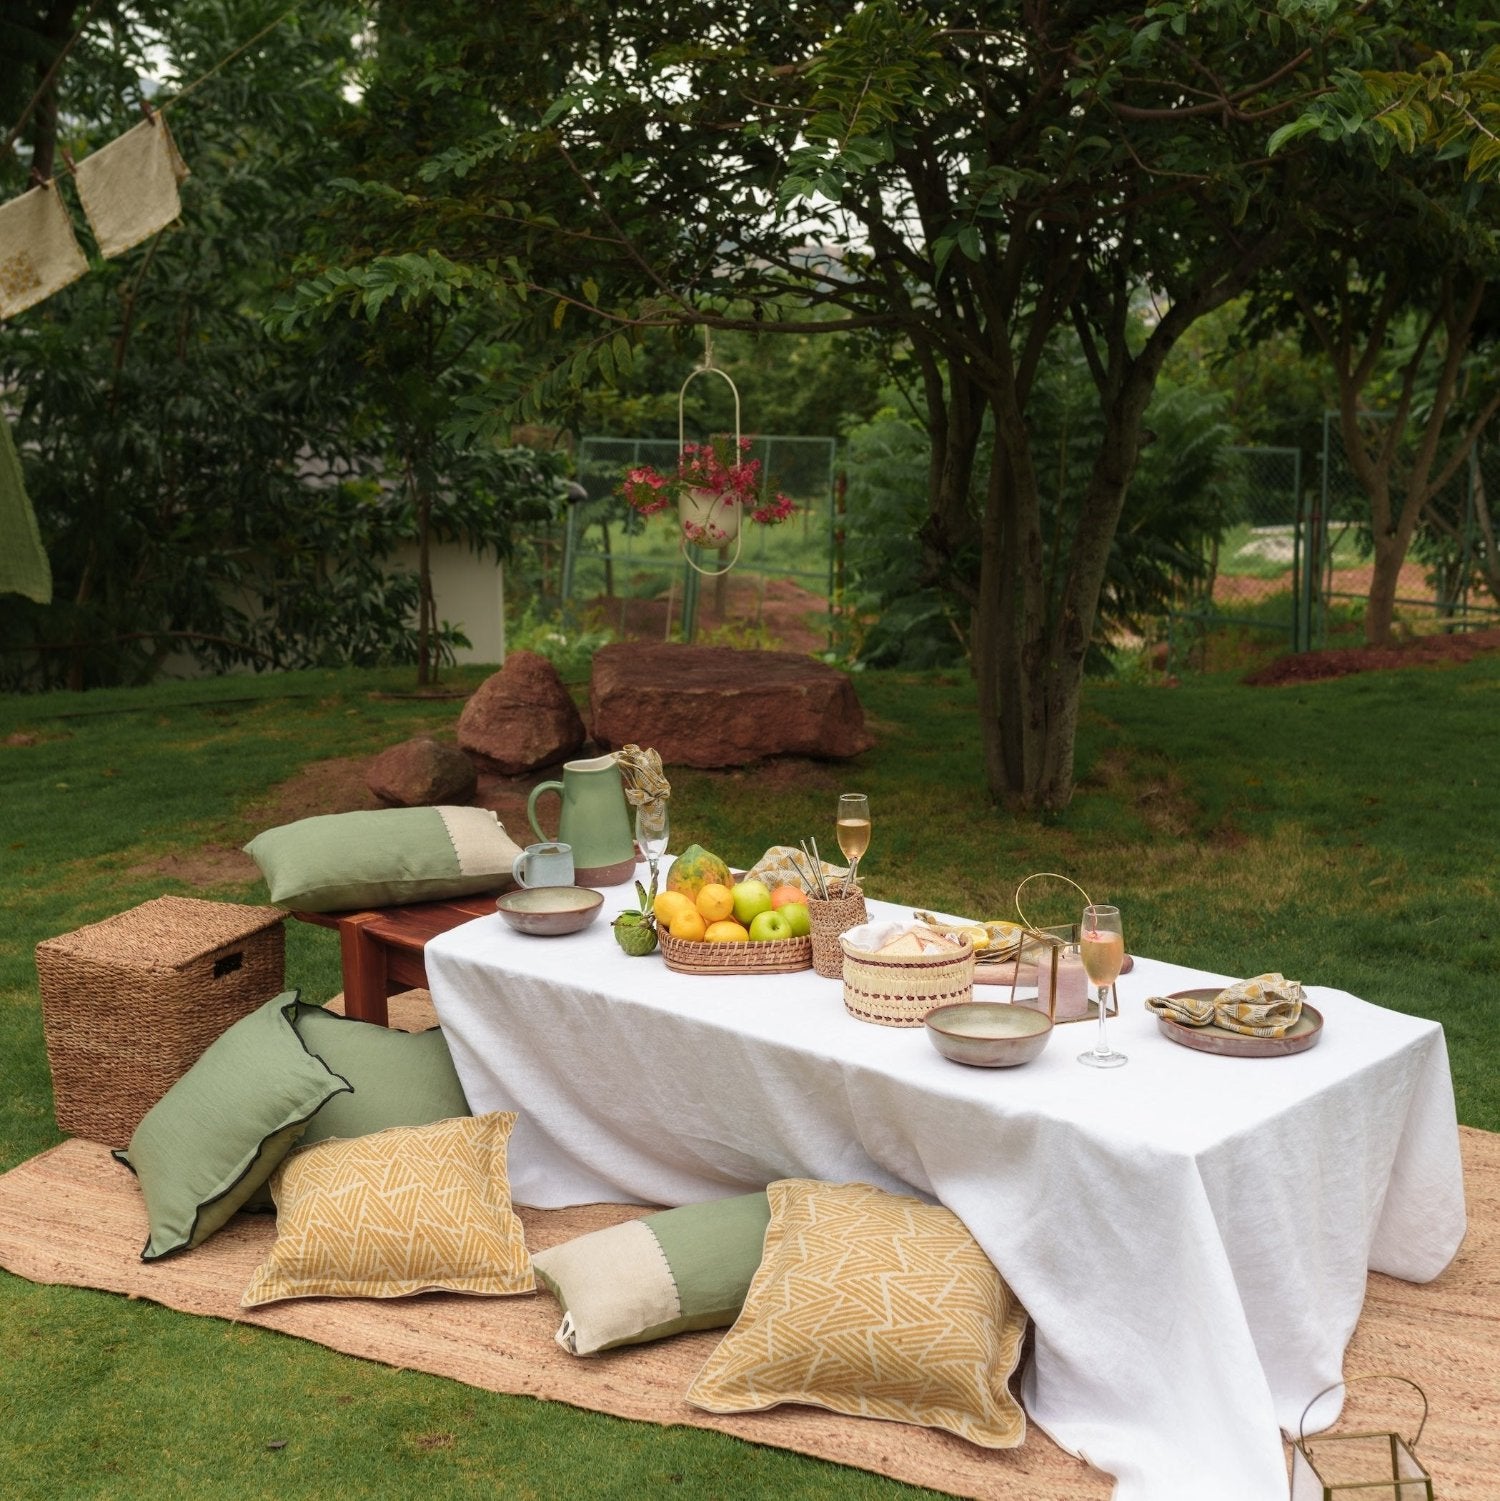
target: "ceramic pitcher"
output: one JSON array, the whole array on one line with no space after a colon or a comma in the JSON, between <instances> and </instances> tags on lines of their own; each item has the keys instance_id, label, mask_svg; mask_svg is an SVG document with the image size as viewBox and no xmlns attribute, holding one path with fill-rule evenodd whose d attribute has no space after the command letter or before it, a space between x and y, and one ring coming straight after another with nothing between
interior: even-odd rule
<instances>
[{"instance_id":1,"label":"ceramic pitcher","mask_svg":"<svg viewBox=\"0 0 1500 1501\"><path fill-rule=\"evenodd\" d=\"M595 887L623 884L632 878L636 862L634 840L619 767L612 754L564 762L562 781L543 781L530 794L527 817L540 840L556 839L572 847L577 885ZM559 828L555 835L544 830L537 816L538 800L549 791L559 794L561 805Z\"/></svg>"}]
</instances>

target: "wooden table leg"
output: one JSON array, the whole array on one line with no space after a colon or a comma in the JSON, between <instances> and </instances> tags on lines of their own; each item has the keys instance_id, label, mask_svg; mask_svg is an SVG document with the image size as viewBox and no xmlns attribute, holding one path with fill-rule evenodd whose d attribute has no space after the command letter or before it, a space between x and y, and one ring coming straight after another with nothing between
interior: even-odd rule
<instances>
[{"instance_id":1,"label":"wooden table leg","mask_svg":"<svg viewBox=\"0 0 1500 1501\"><path fill-rule=\"evenodd\" d=\"M367 925L378 920L380 914L373 912L349 914L338 921L338 929L340 940L345 1012L347 1016L383 1026L388 1025L387 997L389 992L386 948L380 941L364 931Z\"/></svg>"}]
</instances>

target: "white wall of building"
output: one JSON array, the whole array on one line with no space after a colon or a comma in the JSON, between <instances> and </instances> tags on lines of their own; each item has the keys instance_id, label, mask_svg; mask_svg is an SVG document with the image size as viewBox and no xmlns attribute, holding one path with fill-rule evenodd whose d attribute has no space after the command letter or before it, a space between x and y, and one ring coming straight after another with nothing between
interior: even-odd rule
<instances>
[{"instance_id":1,"label":"white wall of building","mask_svg":"<svg viewBox=\"0 0 1500 1501\"><path fill-rule=\"evenodd\" d=\"M434 543L430 549L430 563L437 620L451 622L470 639L472 647L455 652L459 663L503 664L505 651L503 570L490 555L482 557L458 543ZM417 573L419 550L415 543L400 547L390 558L391 568Z\"/></svg>"}]
</instances>

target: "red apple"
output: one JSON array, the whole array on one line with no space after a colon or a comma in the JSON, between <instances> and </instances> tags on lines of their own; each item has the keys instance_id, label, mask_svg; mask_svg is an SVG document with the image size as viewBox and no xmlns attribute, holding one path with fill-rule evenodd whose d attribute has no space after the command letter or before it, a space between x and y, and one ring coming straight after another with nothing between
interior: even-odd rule
<instances>
[{"instance_id":1,"label":"red apple","mask_svg":"<svg viewBox=\"0 0 1500 1501\"><path fill-rule=\"evenodd\" d=\"M800 887L789 883L778 886L771 891L771 904L773 909L777 909L788 903L797 903L805 905L807 899L804 890Z\"/></svg>"}]
</instances>

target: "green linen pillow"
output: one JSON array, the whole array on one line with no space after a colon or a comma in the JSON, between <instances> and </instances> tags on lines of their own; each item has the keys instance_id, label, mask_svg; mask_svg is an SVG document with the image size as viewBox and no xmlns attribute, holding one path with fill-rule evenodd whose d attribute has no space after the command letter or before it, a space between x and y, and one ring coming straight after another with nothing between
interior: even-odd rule
<instances>
[{"instance_id":1,"label":"green linen pillow","mask_svg":"<svg viewBox=\"0 0 1500 1501\"><path fill-rule=\"evenodd\" d=\"M496 889L513 882L512 868L519 851L491 811L482 808L425 806L320 815L264 831L244 847L260 867L275 905L311 911L341 911L444 899Z\"/></svg>"},{"instance_id":2,"label":"green linen pillow","mask_svg":"<svg viewBox=\"0 0 1500 1501\"><path fill-rule=\"evenodd\" d=\"M221 1227L269 1178L324 1103L352 1086L306 1048L293 1025L298 993L290 990L272 999L222 1033L138 1124L128 1147L112 1154L137 1174L145 1201L150 1231L141 1258L148 1262L200 1243Z\"/></svg>"},{"instance_id":3,"label":"green linen pillow","mask_svg":"<svg viewBox=\"0 0 1500 1501\"><path fill-rule=\"evenodd\" d=\"M291 1020L306 1048L352 1086L352 1092L333 1096L313 1117L296 1145L299 1150L328 1139L353 1139L394 1127L414 1127L471 1114L441 1028L412 1033L351 1018L299 1001ZM267 1182L241 1207L252 1212L270 1212L276 1208Z\"/></svg>"},{"instance_id":4,"label":"green linen pillow","mask_svg":"<svg viewBox=\"0 0 1500 1501\"><path fill-rule=\"evenodd\" d=\"M625 1345L644 1343L685 1331L727 1327L736 1320L758 1265L770 1211L765 1191L672 1209L591 1233L532 1256L537 1277L561 1303L565 1314L556 1341L574 1355L587 1355Z\"/></svg>"},{"instance_id":5,"label":"green linen pillow","mask_svg":"<svg viewBox=\"0 0 1500 1501\"><path fill-rule=\"evenodd\" d=\"M397 1126L418 1126L471 1114L441 1027L411 1033L351 1018L300 1002L292 1022L306 1047L352 1086L352 1093L333 1096L313 1118L299 1144L304 1147L329 1138L354 1138Z\"/></svg>"}]
</instances>

